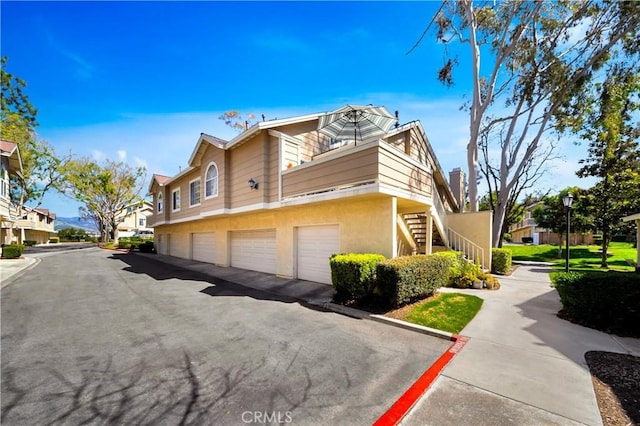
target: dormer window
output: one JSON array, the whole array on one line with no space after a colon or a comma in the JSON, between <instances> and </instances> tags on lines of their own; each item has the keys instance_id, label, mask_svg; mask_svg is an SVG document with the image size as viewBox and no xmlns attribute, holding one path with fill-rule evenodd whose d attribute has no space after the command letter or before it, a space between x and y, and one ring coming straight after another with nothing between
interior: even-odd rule
<instances>
[{"instance_id":1,"label":"dormer window","mask_svg":"<svg viewBox=\"0 0 640 426\"><path fill-rule=\"evenodd\" d=\"M159 213L163 212L163 197L162 193L158 193L157 202L157 212Z\"/></svg>"}]
</instances>

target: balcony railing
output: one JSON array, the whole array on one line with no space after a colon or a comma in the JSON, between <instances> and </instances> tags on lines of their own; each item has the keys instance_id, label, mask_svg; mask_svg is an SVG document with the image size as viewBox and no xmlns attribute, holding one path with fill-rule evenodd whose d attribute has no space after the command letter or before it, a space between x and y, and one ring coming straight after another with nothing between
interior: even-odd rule
<instances>
[{"instance_id":1,"label":"balcony railing","mask_svg":"<svg viewBox=\"0 0 640 426\"><path fill-rule=\"evenodd\" d=\"M427 196L431 195L432 181L432 176L428 166L419 163L400 151L381 141L377 141L355 146L344 147L332 152L325 153L310 162L282 172L282 198L290 198L332 191L374 183L378 183L399 189Z\"/></svg>"},{"instance_id":2,"label":"balcony railing","mask_svg":"<svg viewBox=\"0 0 640 426\"><path fill-rule=\"evenodd\" d=\"M49 224L45 224L38 221L21 219L16 221L14 226L18 228L27 229L38 230L42 231L53 232L54 228L53 223Z\"/></svg>"}]
</instances>

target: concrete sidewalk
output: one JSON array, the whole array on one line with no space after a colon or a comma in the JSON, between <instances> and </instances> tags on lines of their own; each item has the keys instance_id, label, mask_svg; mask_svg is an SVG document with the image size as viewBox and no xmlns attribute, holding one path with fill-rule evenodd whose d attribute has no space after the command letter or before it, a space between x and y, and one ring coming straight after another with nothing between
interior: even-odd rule
<instances>
[{"instance_id":1,"label":"concrete sidewalk","mask_svg":"<svg viewBox=\"0 0 640 426\"><path fill-rule=\"evenodd\" d=\"M640 339L618 337L580 326L558 318L555 314L562 308L556 290L551 288L548 274L550 267L543 264L519 265L511 277L500 277L501 289L497 291L454 290L476 295L484 299L480 312L460 334L471 338L464 349L456 356L402 422L403 425L508 425L572 425L577 424L598 425L602 423L584 354L592 350L625 353L640 356Z\"/></svg>"},{"instance_id":2,"label":"concrete sidewalk","mask_svg":"<svg viewBox=\"0 0 640 426\"><path fill-rule=\"evenodd\" d=\"M0 259L0 288L3 288L8 285L20 276L23 272L27 270L38 262L38 259L33 257L22 257L17 259Z\"/></svg>"}]
</instances>

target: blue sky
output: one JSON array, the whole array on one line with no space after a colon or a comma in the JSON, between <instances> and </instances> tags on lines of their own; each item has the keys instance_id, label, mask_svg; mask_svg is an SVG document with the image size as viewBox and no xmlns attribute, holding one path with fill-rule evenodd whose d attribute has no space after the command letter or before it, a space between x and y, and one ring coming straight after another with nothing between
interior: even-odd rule
<instances>
[{"instance_id":1,"label":"blue sky","mask_svg":"<svg viewBox=\"0 0 640 426\"><path fill-rule=\"evenodd\" d=\"M39 136L54 145L59 155L67 153L99 159L109 158L147 167L149 177L154 173L174 175L186 164L201 131L230 140L236 133L217 118L222 112L234 109L270 119L334 110L347 103L385 105L391 112L399 110L401 123L419 118L446 173L455 167L465 168L468 116L459 110L469 86L460 72L455 88L445 89L435 78L444 60L444 47L435 43L432 35L425 38L419 47L407 56L440 4L433 2L78 2L1 2L1 54L8 57L7 71L25 80L30 101L38 108ZM571 185L587 186L574 177L578 159L583 157L584 149L565 142L562 153L568 159L555 161L540 187L558 189ZM43 205L61 216L77 216L78 204L67 198L52 194Z\"/></svg>"}]
</instances>

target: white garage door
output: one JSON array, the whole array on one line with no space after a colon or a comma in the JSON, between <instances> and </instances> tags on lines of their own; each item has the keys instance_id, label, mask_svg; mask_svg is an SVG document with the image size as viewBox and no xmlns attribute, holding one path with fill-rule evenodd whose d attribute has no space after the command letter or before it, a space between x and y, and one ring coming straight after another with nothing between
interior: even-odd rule
<instances>
[{"instance_id":1,"label":"white garage door","mask_svg":"<svg viewBox=\"0 0 640 426\"><path fill-rule=\"evenodd\" d=\"M329 262L330 256L340 252L340 238L338 225L331 225L327 226L317 226L301 227L297 228L297 258L298 278L322 283L331 284L331 272Z\"/></svg>"},{"instance_id":2,"label":"white garage door","mask_svg":"<svg viewBox=\"0 0 640 426\"><path fill-rule=\"evenodd\" d=\"M239 268L257 271L274 274L276 273L276 235L275 230L256 230L252 231L235 231L231 233L231 266Z\"/></svg>"},{"instance_id":3,"label":"white garage door","mask_svg":"<svg viewBox=\"0 0 640 426\"><path fill-rule=\"evenodd\" d=\"M164 234L158 234L156 238L155 244L157 252L160 254L164 255L168 254L167 249L168 247L167 242L168 236Z\"/></svg>"},{"instance_id":4,"label":"white garage door","mask_svg":"<svg viewBox=\"0 0 640 426\"><path fill-rule=\"evenodd\" d=\"M169 255L181 258L188 258L188 234L179 234L173 233L169 235Z\"/></svg>"},{"instance_id":5,"label":"white garage door","mask_svg":"<svg viewBox=\"0 0 640 426\"><path fill-rule=\"evenodd\" d=\"M214 263L215 245L215 233L211 232L212 233L194 233L192 236L192 259L198 261L212 263Z\"/></svg>"}]
</instances>

